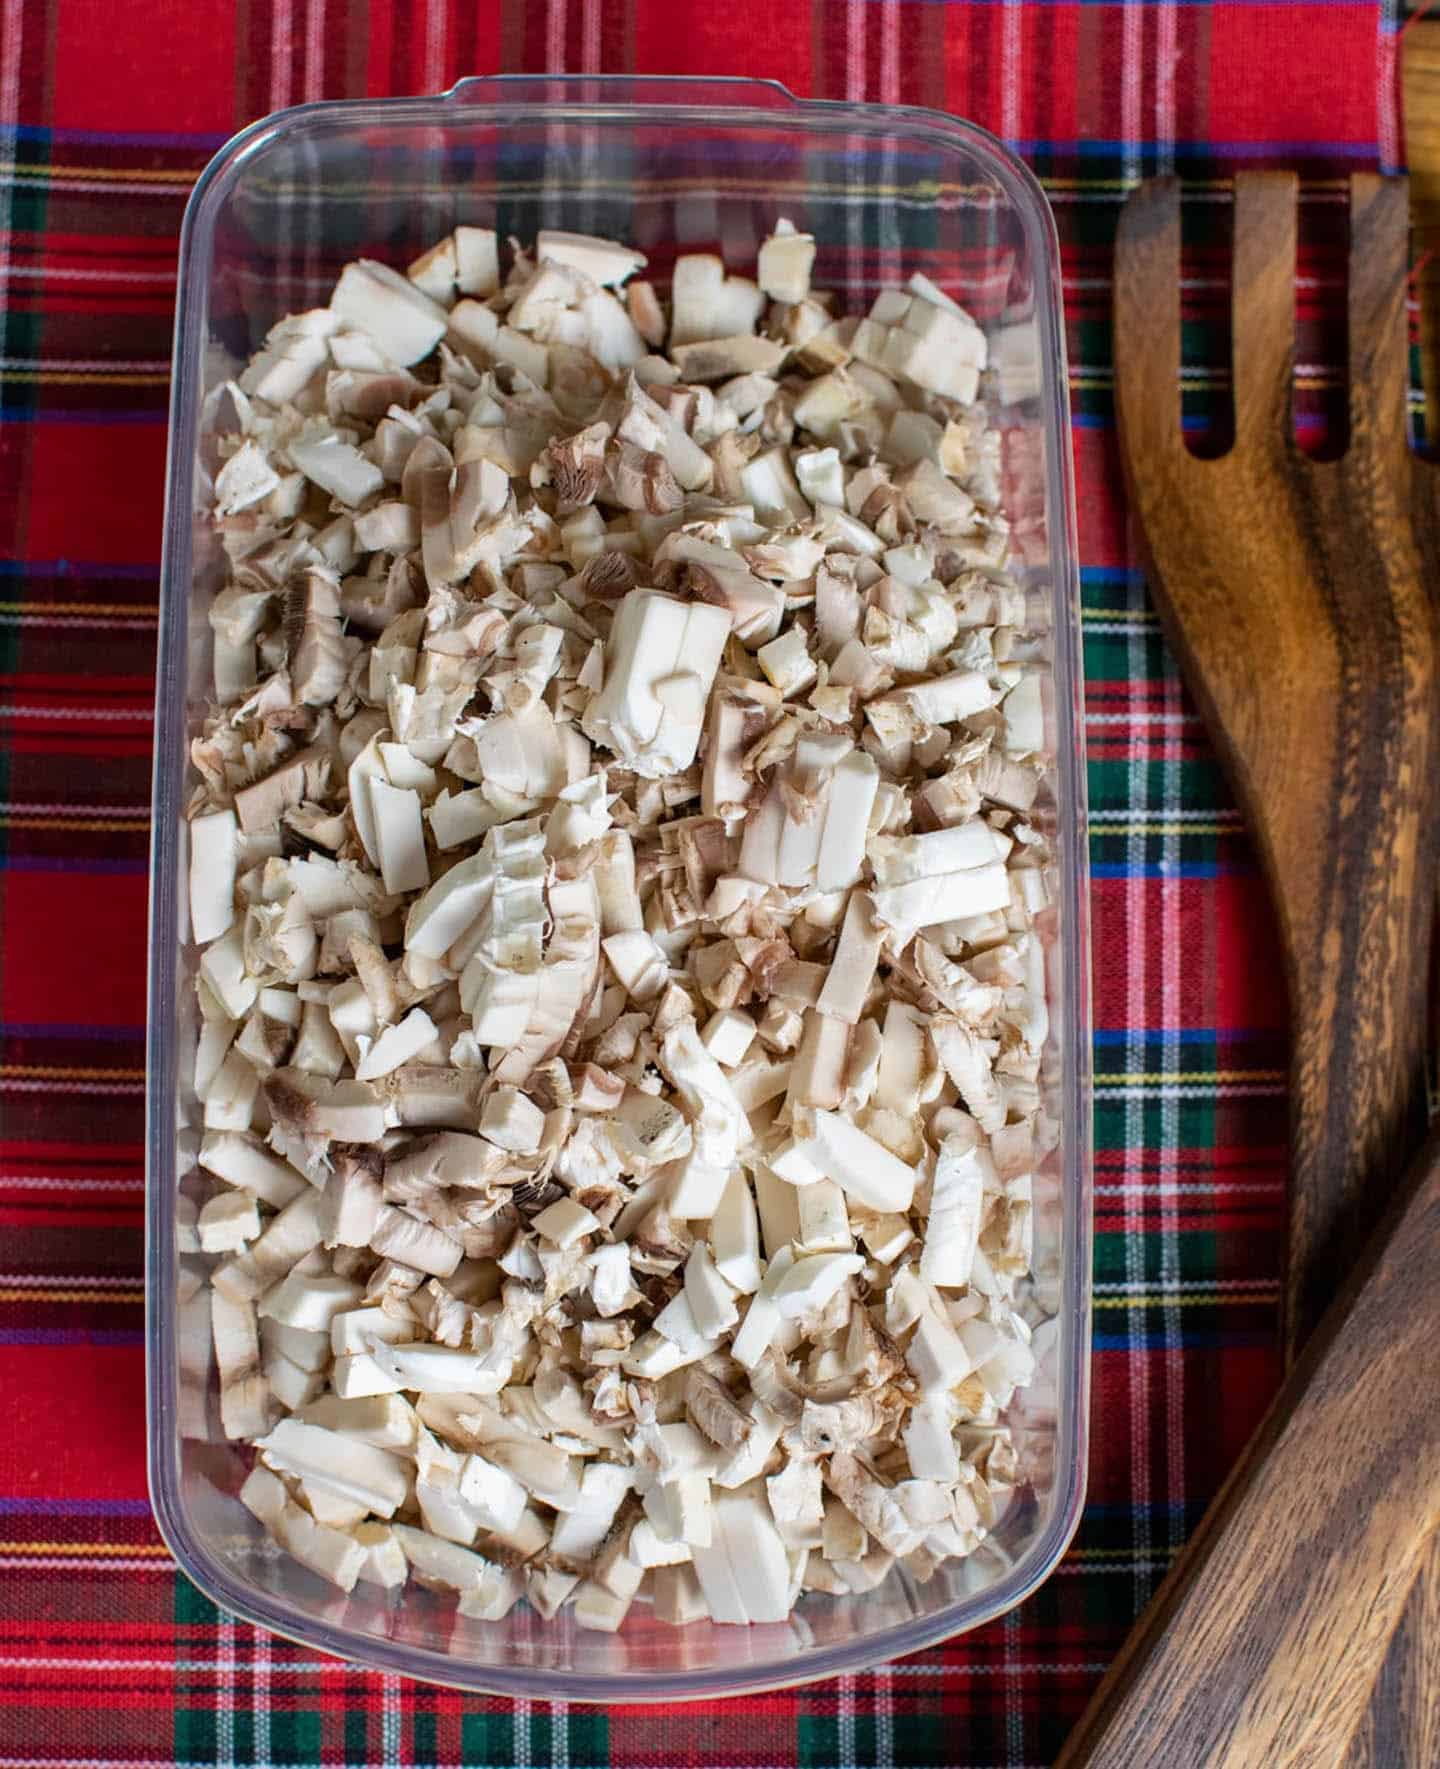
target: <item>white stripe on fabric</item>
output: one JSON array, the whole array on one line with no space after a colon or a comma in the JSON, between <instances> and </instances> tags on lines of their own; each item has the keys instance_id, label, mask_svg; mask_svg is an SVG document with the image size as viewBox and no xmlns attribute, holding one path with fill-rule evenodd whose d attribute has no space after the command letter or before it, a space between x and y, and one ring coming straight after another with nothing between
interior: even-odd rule
<instances>
[{"instance_id":1,"label":"white stripe on fabric","mask_svg":"<svg viewBox=\"0 0 1440 1769\"><path fill-rule=\"evenodd\" d=\"M896 1762L894 1713L893 1664L885 1663L875 1668L874 1715L876 1732L875 1755L879 1769L892 1769Z\"/></svg>"},{"instance_id":2,"label":"white stripe on fabric","mask_svg":"<svg viewBox=\"0 0 1440 1769\"><path fill-rule=\"evenodd\" d=\"M252 1649L252 1682L254 1769L267 1769L272 1762L272 1716L270 1679L273 1636L264 1627L250 1630Z\"/></svg>"},{"instance_id":3,"label":"white stripe on fabric","mask_svg":"<svg viewBox=\"0 0 1440 1769\"><path fill-rule=\"evenodd\" d=\"M326 0L307 0L305 71L305 95L308 101L317 101L325 96L325 76L324 55L326 39Z\"/></svg>"},{"instance_id":4,"label":"white stripe on fabric","mask_svg":"<svg viewBox=\"0 0 1440 1769\"><path fill-rule=\"evenodd\" d=\"M530 1720L532 1705L528 1699L516 1698L512 1718L513 1758L512 1769L529 1769L531 1762L531 1731ZM546 71L555 71L552 67Z\"/></svg>"},{"instance_id":5,"label":"white stripe on fabric","mask_svg":"<svg viewBox=\"0 0 1440 1769\"><path fill-rule=\"evenodd\" d=\"M1178 47L1178 8L1174 0L1162 0L1154 9L1156 21L1156 39L1155 60L1156 86L1155 131L1157 157L1157 171L1162 174L1174 173L1175 164L1176 108L1175 104L1176 72L1180 57Z\"/></svg>"},{"instance_id":6,"label":"white stripe on fabric","mask_svg":"<svg viewBox=\"0 0 1440 1769\"><path fill-rule=\"evenodd\" d=\"M569 1769L570 1757L570 1704L562 1699L548 1703L551 1719L551 1742L548 1769Z\"/></svg>"},{"instance_id":7,"label":"white stripe on fabric","mask_svg":"<svg viewBox=\"0 0 1440 1769\"><path fill-rule=\"evenodd\" d=\"M398 1675L389 1672L382 1674L381 1763L378 1769L397 1769L401 1762L403 1696L405 1687ZM348 1666L336 1664L335 1669L348 1670ZM318 1661L328 1668L334 1661Z\"/></svg>"},{"instance_id":8,"label":"white stripe on fabric","mask_svg":"<svg viewBox=\"0 0 1440 1769\"><path fill-rule=\"evenodd\" d=\"M881 31L879 85L880 101L887 104L901 103L900 41L901 0L883 0L881 11ZM886 182L891 182L891 177L887 175Z\"/></svg>"},{"instance_id":9,"label":"white stripe on fabric","mask_svg":"<svg viewBox=\"0 0 1440 1769\"><path fill-rule=\"evenodd\" d=\"M1131 873L1125 888L1127 1068L1134 1075L1146 1072L1146 1049L1140 1029L1145 1025L1147 944L1145 933L1149 881L1144 877L1146 838L1137 832L1127 838L1127 858ZM1152 1490L1147 1423L1150 1403L1150 1372L1139 1315L1128 1320L1129 1428L1132 1475L1133 1546L1137 1558L1148 1558L1151 1551L1149 1512ZM1126 1281L1132 1288L1141 1289L1145 1280L1145 1218L1127 1199L1121 1212ZM1136 728L1129 745L1128 795L1131 814L1149 815L1148 771L1149 745ZM1124 1101L1124 1141L1127 1163L1145 1146L1145 1096L1138 1087L1117 1093ZM1132 609L1144 605L1146 591L1138 575L1133 521L1125 526L1125 596ZM1124 29L1124 72L1126 116L1131 102L1130 82L1137 80L1139 18L1127 11ZM1127 639L1127 675L1131 681L1144 680L1147 670L1145 642L1137 630ZM1137 1615L1148 1597L1148 1582L1138 1572L1135 1581L1135 1606ZM1133 140L1137 131L1127 122L1121 125L1126 138Z\"/></svg>"},{"instance_id":10,"label":"white stripe on fabric","mask_svg":"<svg viewBox=\"0 0 1440 1769\"><path fill-rule=\"evenodd\" d=\"M1383 0L1375 9L1377 40L1377 58L1376 127L1379 168L1382 173L1393 173L1403 169L1404 155L1401 120L1400 68L1401 16L1404 10L1400 0Z\"/></svg>"},{"instance_id":11,"label":"white stripe on fabric","mask_svg":"<svg viewBox=\"0 0 1440 1769\"><path fill-rule=\"evenodd\" d=\"M837 1677L836 1683L837 1749L838 1769L843 1769L856 1763L856 1678L852 1673Z\"/></svg>"},{"instance_id":12,"label":"white stripe on fabric","mask_svg":"<svg viewBox=\"0 0 1440 1769\"><path fill-rule=\"evenodd\" d=\"M150 283L171 287L175 285L177 276L175 271L136 271L69 268L54 266L20 266L10 265L7 274L13 278L28 278L82 282Z\"/></svg>"},{"instance_id":13,"label":"white stripe on fabric","mask_svg":"<svg viewBox=\"0 0 1440 1769\"><path fill-rule=\"evenodd\" d=\"M446 71L448 11L447 0L427 0L424 78L423 90L430 94L439 94L447 86Z\"/></svg>"},{"instance_id":14,"label":"white stripe on fabric","mask_svg":"<svg viewBox=\"0 0 1440 1769\"><path fill-rule=\"evenodd\" d=\"M1085 724L1098 727L1129 726L1141 727L1146 726L1164 727L1175 726L1198 728L1201 722L1198 715L1181 710L1177 712L1157 712L1138 710L1111 714L1091 713L1085 714ZM1141 630L1138 625L1130 629L1132 640L1139 635Z\"/></svg>"},{"instance_id":15,"label":"white stripe on fabric","mask_svg":"<svg viewBox=\"0 0 1440 1769\"><path fill-rule=\"evenodd\" d=\"M134 722L149 723L153 718L153 709L89 708L70 706L45 707L12 703L0 705L0 718L28 718L69 722Z\"/></svg>"},{"instance_id":16,"label":"white stripe on fabric","mask_svg":"<svg viewBox=\"0 0 1440 1769\"><path fill-rule=\"evenodd\" d=\"M1184 1423L1184 1365L1178 1196L1175 1190L1182 1139L1178 1098L1168 1095L1161 1100L1159 1165L1160 1219L1160 1287L1167 1300L1163 1315L1164 1350L1162 1363L1167 1447L1166 1490L1185 1492ZM1180 1069L1182 1058L1178 1032L1183 1023L1181 991L1183 888L1180 876L1183 837L1178 823L1166 822L1162 843L1161 914L1162 918L1161 991L1162 1052L1165 1068ZM1183 794L1180 742L1173 726L1162 753L1162 814L1178 804ZM1163 693L1167 710L1180 715L1182 692L1177 670L1168 652L1163 653ZM1178 1548L1184 1536L1183 1518L1173 1511L1169 1517L1169 1546ZM1173 12L1169 3L1161 11Z\"/></svg>"},{"instance_id":17,"label":"white stripe on fabric","mask_svg":"<svg viewBox=\"0 0 1440 1769\"><path fill-rule=\"evenodd\" d=\"M1217 1200L1229 1196L1276 1196L1285 1193L1286 1183L1282 1177L1271 1181L1228 1181L1223 1176L1207 1181L1177 1183L1171 1188L1177 1197L1203 1197ZM1148 1200L1154 1197L1154 1187L1148 1182L1118 1182L1095 1185L1096 1196L1133 1196ZM1200 1288L1196 1282L1188 1288Z\"/></svg>"},{"instance_id":18,"label":"white stripe on fabric","mask_svg":"<svg viewBox=\"0 0 1440 1769\"><path fill-rule=\"evenodd\" d=\"M1284 1098L1288 1091L1285 1081L1249 1083L1231 1082L1219 1084L1166 1084L1162 1083L1116 1087L1097 1084L1093 1090L1096 1099L1108 1102L1123 1100L1127 1102L1126 1123L1138 1115L1144 1102L1172 1098L1178 1100L1199 1100L1229 1098Z\"/></svg>"},{"instance_id":19,"label":"white stripe on fabric","mask_svg":"<svg viewBox=\"0 0 1440 1769\"><path fill-rule=\"evenodd\" d=\"M272 111L286 107L290 101L291 38L293 25L290 0L272 0L269 107Z\"/></svg>"},{"instance_id":20,"label":"white stripe on fabric","mask_svg":"<svg viewBox=\"0 0 1440 1769\"><path fill-rule=\"evenodd\" d=\"M849 0L846 9L845 23L846 39L845 98L852 103L864 100L865 56L865 9L864 0Z\"/></svg>"},{"instance_id":21,"label":"white stripe on fabric","mask_svg":"<svg viewBox=\"0 0 1440 1769\"><path fill-rule=\"evenodd\" d=\"M1157 818L1147 820L1159 826L1170 822L1185 823L1206 823L1225 821L1240 825L1243 821L1240 811L1231 807L1198 808L1167 805ZM1129 824L1133 814L1126 808L1113 808L1089 814L1091 825L1112 822Z\"/></svg>"},{"instance_id":22,"label":"white stripe on fabric","mask_svg":"<svg viewBox=\"0 0 1440 1769\"><path fill-rule=\"evenodd\" d=\"M1002 16L1001 99L1001 137L1013 146L1019 139L1021 131L1021 109L1024 0L1005 0Z\"/></svg>"},{"instance_id":23,"label":"white stripe on fabric","mask_svg":"<svg viewBox=\"0 0 1440 1769\"><path fill-rule=\"evenodd\" d=\"M1238 1295L1248 1290L1271 1295L1276 1291L1278 1281L1274 1279L1248 1279L1198 1280L1187 1282L1185 1289L1189 1292L1219 1295L1226 1294ZM1138 1290L1128 1283L1117 1281L1106 1281L1093 1284L1096 1295L1147 1295L1151 1292L1144 1285Z\"/></svg>"},{"instance_id":24,"label":"white stripe on fabric","mask_svg":"<svg viewBox=\"0 0 1440 1769\"><path fill-rule=\"evenodd\" d=\"M1120 80L1121 110L1120 133L1123 144L1122 157L1123 174L1127 183L1139 181L1142 169L1140 144L1144 136L1142 124L1143 56L1144 22L1148 7L1128 5L1123 12Z\"/></svg>"},{"instance_id":25,"label":"white stripe on fabric","mask_svg":"<svg viewBox=\"0 0 1440 1769\"><path fill-rule=\"evenodd\" d=\"M600 0L583 0L582 17L582 71L589 73L600 73L602 65L601 54L602 24Z\"/></svg>"},{"instance_id":26,"label":"white stripe on fabric","mask_svg":"<svg viewBox=\"0 0 1440 1769\"><path fill-rule=\"evenodd\" d=\"M215 1709L217 1769L235 1769L235 1676L236 1668L235 1637L237 1624L230 1614L222 1608L216 1630L216 1694Z\"/></svg>"}]
</instances>

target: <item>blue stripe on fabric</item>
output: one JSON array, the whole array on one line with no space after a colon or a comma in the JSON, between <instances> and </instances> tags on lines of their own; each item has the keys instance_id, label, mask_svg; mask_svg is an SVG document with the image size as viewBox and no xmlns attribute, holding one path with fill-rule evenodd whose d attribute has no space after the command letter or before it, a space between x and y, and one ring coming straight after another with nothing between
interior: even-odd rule
<instances>
[{"instance_id":1,"label":"blue stripe on fabric","mask_svg":"<svg viewBox=\"0 0 1440 1769\"><path fill-rule=\"evenodd\" d=\"M1137 569L1094 566L1081 566L1080 579L1083 586L1113 586L1117 587L1140 586L1146 582L1145 574Z\"/></svg>"},{"instance_id":2,"label":"blue stripe on fabric","mask_svg":"<svg viewBox=\"0 0 1440 1769\"><path fill-rule=\"evenodd\" d=\"M129 412L74 409L59 411L24 405L0 404L0 422L34 424L83 424L91 426L132 426L148 425L164 429L169 421L164 409L151 413L140 411Z\"/></svg>"},{"instance_id":3,"label":"blue stripe on fabric","mask_svg":"<svg viewBox=\"0 0 1440 1769\"><path fill-rule=\"evenodd\" d=\"M1369 144L1353 142L1180 140L1164 144L1167 153L1181 159L1188 155L1209 158L1219 155L1232 158L1325 156L1350 156L1370 162ZM1012 150L1025 154L1061 152L1083 158L1115 158L1133 154L1142 164L1157 157L1161 144L1094 138L1005 138ZM1066 5L1072 0L1035 0L1036 4ZM1209 5L1212 0L1177 0L1177 4ZM1080 4L1116 4L1118 0L1079 0ZM1331 0L1335 4L1352 4L1354 0ZM1270 4L1281 5L1289 0L1269 0ZM1130 0L1134 4L1146 4L1149 0ZM971 0L975 4L987 4L987 0ZM993 5L1005 0L988 0ZM1251 0L1264 5L1267 0Z\"/></svg>"},{"instance_id":4,"label":"blue stripe on fabric","mask_svg":"<svg viewBox=\"0 0 1440 1769\"><path fill-rule=\"evenodd\" d=\"M135 1348L144 1344L144 1334L140 1329L125 1330L50 1329L37 1328L0 1331L0 1345L31 1347L75 1346ZM102 1302L112 1300L103 1293L98 1293L92 1300ZM127 1307L137 1305L126 1302L113 1305Z\"/></svg>"},{"instance_id":5,"label":"blue stripe on fabric","mask_svg":"<svg viewBox=\"0 0 1440 1769\"><path fill-rule=\"evenodd\" d=\"M1267 1038L1279 1036L1274 1030L1257 1030L1238 1028L1185 1027L1174 1029L1148 1028L1097 1028L1091 1033L1095 1045L1122 1047L1137 1040L1156 1042L1177 1042L1183 1044L1203 1044L1218 1041L1232 1041L1249 1038Z\"/></svg>"},{"instance_id":6,"label":"blue stripe on fabric","mask_svg":"<svg viewBox=\"0 0 1440 1769\"><path fill-rule=\"evenodd\" d=\"M147 860L66 859L59 857L22 857L10 856L0 863L0 869L20 873L57 873L130 875L145 874L149 869Z\"/></svg>"},{"instance_id":7,"label":"blue stripe on fabric","mask_svg":"<svg viewBox=\"0 0 1440 1769\"><path fill-rule=\"evenodd\" d=\"M1274 1331L1250 1332L1201 1332L1185 1330L1179 1335L1178 1346L1184 1352L1272 1349L1276 1342ZM1137 1325L1136 1330L1123 1334L1092 1333L1092 1349L1096 1351L1172 1351L1176 1343L1161 1326L1148 1331ZM1278 1298L1248 1299L1242 1298L1226 1299L1226 1307L1251 1307L1274 1311L1278 1305ZM1186 1307L1182 1302L1168 1300L1154 1307ZM1147 1311L1137 1309L1129 1311L1135 1316L1141 1316Z\"/></svg>"},{"instance_id":8,"label":"blue stripe on fabric","mask_svg":"<svg viewBox=\"0 0 1440 1769\"><path fill-rule=\"evenodd\" d=\"M158 567L151 565L64 559L33 561L0 559L0 578L19 578L36 575L88 577L100 574L112 577L127 577L140 581L154 580Z\"/></svg>"},{"instance_id":9,"label":"blue stripe on fabric","mask_svg":"<svg viewBox=\"0 0 1440 1769\"><path fill-rule=\"evenodd\" d=\"M148 1517L151 1509L148 1499L40 1499L0 1497L0 1516L30 1516L53 1515L84 1517L124 1516L133 1517Z\"/></svg>"},{"instance_id":10,"label":"blue stripe on fabric","mask_svg":"<svg viewBox=\"0 0 1440 1769\"><path fill-rule=\"evenodd\" d=\"M31 125L18 125L13 132L17 140L43 145L49 143L85 145L121 145L141 147L171 147L214 152L229 138L225 134L166 132L119 132Z\"/></svg>"},{"instance_id":11,"label":"blue stripe on fabric","mask_svg":"<svg viewBox=\"0 0 1440 1769\"><path fill-rule=\"evenodd\" d=\"M1247 875L1255 871L1255 867L1230 864L1220 864L1212 861L1158 862L1138 865L1116 862L1099 862L1092 860L1089 868L1092 878L1111 880L1135 878L1200 879ZM1092 839L1106 832L1091 830Z\"/></svg>"},{"instance_id":12,"label":"blue stripe on fabric","mask_svg":"<svg viewBox=\"0 0 1440 1769\"><path fill-rule=\"evenodd\" d=\"M64 1023L0 1023L0 1037L44 1039L49 1038L71 1038L105 1042L120 1042L142 1037L146 1029L144 1025L99 1027Z\"/></svg>"}]
</instances>

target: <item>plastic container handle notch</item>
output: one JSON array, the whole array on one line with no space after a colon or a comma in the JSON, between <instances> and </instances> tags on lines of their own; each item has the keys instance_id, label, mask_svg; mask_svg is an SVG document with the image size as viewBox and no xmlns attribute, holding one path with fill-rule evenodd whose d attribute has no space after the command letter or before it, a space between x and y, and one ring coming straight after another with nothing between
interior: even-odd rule
<instances>
[{"instance_id":1,"label":"plastic container handle notch","mask_svg":"<svg viewBox=\"0 0 1440 1769\"><path fill-rule=\"evenodd\" d=\"M559 74L512 74L463 77L440 96L445 103L459 106L513 103L536 89L561 87L631 103L713 105L734 108L785 110L801 108L803 101L779 80L741 76L703 76L596 74L568 72Z\"/></svg>"}]
</instances>

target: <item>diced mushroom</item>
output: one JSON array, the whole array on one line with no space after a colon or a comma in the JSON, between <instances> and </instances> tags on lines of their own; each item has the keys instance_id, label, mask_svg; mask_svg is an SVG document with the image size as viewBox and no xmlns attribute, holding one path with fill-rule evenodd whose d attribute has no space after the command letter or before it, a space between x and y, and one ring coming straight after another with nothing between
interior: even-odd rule
<instances>
[{"instance_id":1,"label":"diced mushroom","mask_svg":"<svg viewBox=\"0 0 1440 1769\"><path fill-rule=\"evenodd\" d=\"M536 255L539 262L551 261L569 266L599 284L618 286L636 272L645 268L647 261L644 254L614 241L582 234L541 229L536 242Z\"/></svg>"},{"instance_id":2,"label":"diced mushroom","mask_svg":"<svg viewBox=\"0 0 1440 1769\"><path fill-rule=\"evenodd\" d=\"M997 431L977 397L988 339L958 301L918 274L855 317L810 288L816 242L780 219L748 277L707 254L681 254L665 304L627 244L548 230L501 275L495 233L463 224L400 270L365 259L344 267L329 306L282 319L238 378L206 402L226 581L209 606L215 704L191 750L189 903L198 1011L192 1080L199 1191L185 1190L181 1244L214 1266L186 1277L207 1341L186 1370L217 1369L221 1430L259 1456L239 1496L280 1548L337 1587L434 1585L470 1620L499 1621L519 1602L594 1630L621 1628L637 1596L666 1624L779 1622L809 1590L864 1596L900 1565L917 1581L981 1544L1020 1468L1005 1414L1045 1349L1026 1275L1053 1132L1042 1110L1049 1057L1043 916L1052 900L1044 601L1012 575ZM1003 327L995 343L1002 394L1023 381Z\"/></svg>"},{"instance_id":3,"label":"diced mushroom","mask_svg":"<svg viewBox=\"0 0 1440 1769\"><path fill-rule=\"evenodd\" d=\"M759 250L757 278L765 294L773 300L792 304L804 301L809 292L811 270L815 256L815 241L811 235L797 232L790 220L782 218L777 222L774 233L766 239Z\"/></svg>"},{"instance_id":4,"label":"diced mushroom","mask_svg":"<svg viewBox=\"0 0 1440 1769\"><path fill-rule=\"evenodd\" d=\"M333 313L373 337L391 361L405 367L426 357L446 332L446 311L411 282L387 266L370 260L361 260L344 268L329 305Z\"/></svg>"},{"instance_id":5,"label":"diced mushroom","mask_svg":"<svg viewBox=\"0 0 1440 1769\"><path fill-rule=\"evenodd\" d=\"M752 332L763 308L764 294L754 281L728 275L720 258L704 254L687 254L677 258L672 285L672 322L669 342L672 358L679 360L679 348L700 341L735 338ZM690 379L680 362L682 378Z\"/></svg>"}]
</instances>

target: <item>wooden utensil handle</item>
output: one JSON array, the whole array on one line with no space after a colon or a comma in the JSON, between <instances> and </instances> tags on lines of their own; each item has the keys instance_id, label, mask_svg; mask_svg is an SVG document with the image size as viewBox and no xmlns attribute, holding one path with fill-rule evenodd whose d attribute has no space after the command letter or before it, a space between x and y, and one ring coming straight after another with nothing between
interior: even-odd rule
<instances>
[{"instance_id":1,"label":"wooden utensil handle","mask_svg":"<svg viewBox=\"0 0 1440 1769\"><path fill-rule=\"evenodd\" d=\"M1440 1511L1440 1408L1435 1391L1435 1325L1440 1316L1440 1137L1432 1137L1342 1295L1324 1319L1263 1423L1065 1747L1056 1767L1199 1769L1199 1765L1264 1765L1266 1769L1340 1762L1361 1718Z\"/></svg>"},{"instance_id":2,"label":"wooden utensil handle","mask_svg":"<svg viewBox=\"0 0 1440 1769\"><path fill-rule=\"evenodd\" d=\"M1429 939L1435 900L1412 870L1431 843L1424 837L1413 839L1408 857L1397 860L1395 883L1366 878L1371 913L1369 927L1332 928L1333 948L1316 950L1308 964L1290 965L1291 1022L1289 1227L1282 1307L1282 1342L1287 1368L1294 1363L1352 1266L1353 1258L1388 1201L1391 1177L1401 1173L1424 1133ZM1336 869L1342 881L1349 868L1342 859ZM1386 806L1386 821L1400 806Z\"/></svg>"},{"instance_id":3,"label":"wooden utensil handle","mask_svg":"<svg viewBox=\"0 0 1440 1769\"><path fill-rule=\"evenodd\" d=\"M1284 1322L1287 1360L1293 1360L1325 1309L1423 1135L1430 935L1436 858L1434 777L1440 692L1435 613L1410 525L1412 465L1404 426L1409 377L1405 265L1408 236L1407 191L1403 181L1358 176L1351 181L1348 312L1349 443L1344 458L1316 471L1311 504L1319 519L1348 524L1350 544L1335 553L1309 545L1310 567L1329 617L1312 637L1337 642L1340 656L1326 819L1319 892L1288 931L1293 1012L1291 1217ZM1278 845L1267 855L1277 896L1294 855ZM1244 294L1236 282L1237 323Z\"/></svg>"}]
</instances>

